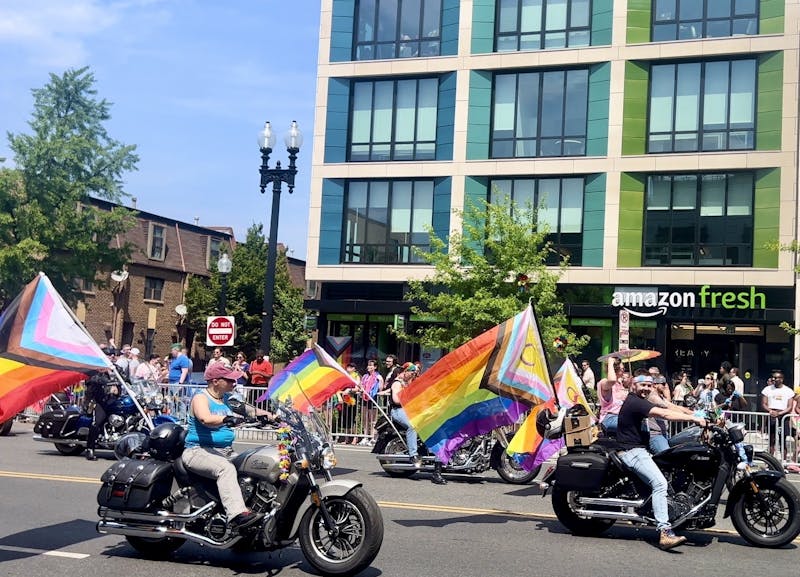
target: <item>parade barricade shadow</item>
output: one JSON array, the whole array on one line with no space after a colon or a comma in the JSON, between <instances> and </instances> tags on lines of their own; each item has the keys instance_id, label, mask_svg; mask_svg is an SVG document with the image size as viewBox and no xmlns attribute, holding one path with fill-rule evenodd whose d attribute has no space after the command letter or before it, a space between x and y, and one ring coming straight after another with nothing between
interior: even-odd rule
<instances>
[{"instance_id":1,"label":"parade barricade shadow","mask_svg":"<svg viewBox=\"0 0 800 577\"><path fill-rule=\"evenodd\" d=\"M31 549L34 543L36 552L6 550L0 549L0 561L8 561L37 555L41 552L59 550L74 545L102 537L95 529L96 522L82 519L40 527L23 531L0 538L0 547L17 547L23 549Z\"/></svg>"}]
</instances>

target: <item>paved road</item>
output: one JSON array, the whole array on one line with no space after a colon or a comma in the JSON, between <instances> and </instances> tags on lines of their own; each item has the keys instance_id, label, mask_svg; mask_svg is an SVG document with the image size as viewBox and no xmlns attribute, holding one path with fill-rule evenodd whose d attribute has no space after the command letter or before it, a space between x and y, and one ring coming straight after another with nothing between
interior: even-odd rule
<instances>
[{"instance_id":1,"label":"paved road","mask_svg":"<svg viewBox=\"0 0 800 577\"><path fill-rule=\"evenodd\" d=\"M373 456L361 449L340 448L338 475L358 479L379 501L385 521L385 541L379 557L363 575L450 577L532 575L585 575L594 577L636 575L663 576L731 573L754 575L768 571L770 577L797 576L799 542L781 550L761 550L746 545L725 522L712 531L692 532L690 545L666 554L653 546L655 531L620 525L601 538L575 538L566 533L553 517L549 501L541 498L535 486L510 486L491 473L481 479L453 478L447 486L434 486L425 474L416 479L390 479L381 472ZM0 567L2 576L27 577L50 574L113 577L167 573L172 577L193 577L267 574L293 577L312 573L297 547L279 554L252 554L243 556L186 544L172 561L159 563L139 559L122 537L98 535L95 531L98 478L111 461L89 462L81 458L60 456L49 444L34 443L29 425L15 425L13 437L0 438Z\"/></svg>"}]
</instances>

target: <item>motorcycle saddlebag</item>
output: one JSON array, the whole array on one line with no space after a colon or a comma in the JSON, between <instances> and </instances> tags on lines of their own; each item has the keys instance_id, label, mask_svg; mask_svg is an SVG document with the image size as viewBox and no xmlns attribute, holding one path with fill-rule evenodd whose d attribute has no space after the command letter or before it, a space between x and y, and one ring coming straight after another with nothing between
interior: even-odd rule
<instances>
[{"instance_id":1,"label":"motorcycle saddlebag","mask_svg":"<svg viewBox=\"0 0 800 577\"><path fill-rule=\"evenodd\" d=\"M114 464L105 472L101 478L103 485L98 493L97 499L99 506L117 510L144 511L153 508L160 508L161 503L170 493L174 476L172 464L150 459L143 460L133 459L125 459Z\"/></svg>"},{"instance_id":2,"label":"motorcycle saddlebag","mask_svg":"<svg viewBox=\"0 0 800 577\"><path fill-rule=\"evenodd\" d=\"M34 427L34 433L38 434L45 438L57 438L64 437L67 430L72 429L74 434L75 425L71 422L80 418L80 411L75 407L71 407L66 409L58 409L50 411L45 411L38 419Z\"/></svg>"},{"instance_id":3,"label":"motorcycle saddlebag","mask_svg":"<svg viewBox=\"0 0 800 577\"><path fill-rule=\"evenodd\" d=\"M571 453L558 458L554 480L557 485L568 490L593 491L600 489L607 475L609 467L608 457L603 452L588 451Z\"/></svg>"}]
</instances>

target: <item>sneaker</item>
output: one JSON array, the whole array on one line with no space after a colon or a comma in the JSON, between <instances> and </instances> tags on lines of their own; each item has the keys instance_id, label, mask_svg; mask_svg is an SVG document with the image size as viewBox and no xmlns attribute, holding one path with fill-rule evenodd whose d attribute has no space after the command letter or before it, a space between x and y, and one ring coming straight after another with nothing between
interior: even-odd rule
<instances>
[{"instance_id":1,"label":"sneaker","mask_svg":"<svg viewBox=\"0 0 800 577\"><path fill-rule=\"evenodd\" d=\"M230 527L233 531L240 531L251 526L263 518L265 516L260 513L254 513L253 511L247 510L235 516L229 523Z\"/></svg>"},{"instance_id":2,"label":"sneaker","mask_svg":"<svg viewBox=\"0 0 800 577\"><path fill-rule=\"evenodd\" d=\"M669 550L684 543L686 541L686 537L677 535L671 530L660 530L659 547L663 550Z\"/></svg>"},{"instance_id":3,"label":"sneaker","mask_svg":"<svg viewBox=\"0 0 800 577\"><path fill-rule=\"evenodd\" d=\"M359 446L366 446L370 444L369 439L365 438L358 443Z\"/></svg>"},{"instance_id":4,"label":"sneaker","mask_svg":"<svg viewBox=\"0 0 800 577\"><path fill-rule=\"evenodd\" d=\"M419 456L415 456L411 458L411 461L414 466L414 467L418 469L422 467L423 462L421 458Z\"/></svg>"}]
</instances>

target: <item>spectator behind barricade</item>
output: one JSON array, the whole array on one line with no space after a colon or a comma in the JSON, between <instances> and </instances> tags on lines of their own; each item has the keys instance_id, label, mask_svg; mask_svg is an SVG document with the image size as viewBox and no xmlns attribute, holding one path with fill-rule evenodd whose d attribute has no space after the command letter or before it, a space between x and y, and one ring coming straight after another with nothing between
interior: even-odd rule
<instances>
[{"instance_id":1,"label":"spectator behind barricade","mask_svg":"<svg viewBox=\"0 0 800 577\"><path fill-rule=\"evenodd\" d=\"M769 432L769 440L770 452L774 454L777 439L782 443L786 436L794 437L790 420L782 418L794 410L794 391L784 384L784 373L780 370L773 370L771 379L772 383L762 389L761 393L762 397L762 408L770 414Z\"/></svg>"},{"instance_id":2,"label":"spectator behind barricade","mask_svg":"<svg viewBox=\"0 0 800 577\"><path fill-rule=\"evenodd\" d=\"M128 367L128 373L131 379L135 378L136 371L142 363L140 359L140 351L137 347L132 347L129 352Z\"/></svg>"},{"instance_id":3,"label":"spectator behind barricade","mask_svg":"<svg viewBox=\"0 0 800 577\"><path fill-rule=\"evenodd\" d=\"M654 390L659 388L655 386L661 384L666 384L666 380L660 372L659 368L655 366L648 367L648 374L653 378ZM664 398L668 401L672 401L671 389L665 386L660 388L659 395Z\"/></svg>"},{"instance_id":4,"label":"spectator behind barricade","mask_svg":"<svg viewBox=\"0 0 800 577\"><path fill-rule=\"evenodd\" d=\"M396 355L390 354L385 357L385 370L383 374L385 386L389 388L403 370Z\"/></svg>"},{"instance_id":5,"label":"spectator behind barricade","mask_svg":"<svg viewBox=\"0 0 800 577\"><path fill-rule=\"evenodd\" d=\"M356 385L342 390L336 393L335 398L335 408L337 411L337 433L339 433L338 442L343 443L348 443L354 445L358 444L358 438L354 431L357 413L357 407L356 403L360 392L360 386ZM360 380L360 376L354 364L350 363L345 366L346 372L358 383Z\"/></svg>"},{"instance_id":6,"label":"spectator behind barricade","mask_svg":"<svg viewBox=\"0 0 800 577\"><path fill-rule=\"evenodd\" d=\"M232 364L232 368L242 373L242 376L237 381L235 391L239 394L243 394L244 390L244 386L248 383L250 377L249 372L250 365L247 361L245 354L241 351L236 354Z\"/></svg>"},{"instance_id":7,"label":"spectator behind barricade","mask_svg":"<svg viewBox=\"0 0 800 577\"><path fill-rule=\"evenodd\" d=\"M628 378L620 361L614 358L609 358L607 365L607 376L598 382L598 395L600 406L600 423L607 434L614 435L617 430L619 412L628 394Z\"/></svg>"},{"instance_id":8,"label":"spectator behind barricade","mask_svg":"<svg viewBox=\"0 0 800 577\"><path fill-rule=\"evenodd\" d=\"M373 443L376 432L375 426L377 417L377 408L375 404L377 401L377 396L385 387L384 380L378 370L377 364L377 360L369 360L367 363L367 371L361 378L361 386L364 402L364 409L362 413L364 425L364 430L367 435L359 444L367 445Z\"/></svg>"},{"instance_id":9,"label":"spectator behind barricade","mask_svg":"<svg viewBox=\"0 0 800 577\"><path fill-rule=\"evenodd\" d=\"M698 400L698 404L699 408L703 408L711 411L715 406L714 399L717 393L715 387L717 381L716 380L713 374L709 373L705 377L698 380L698 383L693 392L693 394Z\"/></svg>"},{"instance_id":10,"label":"spectator behind barricade","mask_svg":"<svg viewBox=\"0 0 800 577\"><path fill-rule=\"evenodd\" d=\"M581 362L581 376L583 384L586 389L594 391L596 387L596 378L594 373L591 367L588 359L583 359Z\"/></svg>"},{"instance_id":11,"label":"spectator behind barricade","mask_svg":"<svg viewBox=\"0 0 800 577\"><path fill-rule=\"evenodd\" d=\"M191 371L191 363L188 357L182 352L183 346L179 343L174 343L171 348L171 358L169 365L168 379L170 384L185 384L189 383Z\"/></svg>"},{"instance_id":12,"label":"spectator behind barricade","mask_svg":"<svg viewBox=\"0 0 800 577\"><path fill-rule=\"evenodd\" d=\"M685 406L685 401L687 396L691 396L693 392L693 388L688 374L686 371L682 371L677 377L672 396L672 402L679 406Z\"/></svg>"},{"instance_id":13,"label":"spectator behind barricade","mask_svg":"<svg viewBox=\"0 0 800 577\"><path fill-rule=\"evenodd\" d=\"M194 372L193 365L193 361L190 355L187 347L182 347L181 349L181 353L185 356L188 361L189 365L189 380L191 380L192 375Z\"/></svg>"},{"instance_id":14,"label":"spectator behind barricade","mask_svg":"<svg viewBox=\"0 0 800 577\"><path fill-rule=\"evenodd\" d=\"M717 406L723 410L728 411L748 411L748 402L736 389L732 378L726 385L725 390L719 392L716 396L714 400Z\"/></svg>"},{"instance_id":15,"label":"spectator behind barricade","mask_svg":"<svg viewBox=\"0 0 800 577\"><path fill-rule=\"evenodd\" d=\"M231 367L231 361L223 355L222 348L217 347L212 350L212 357L208 363L207 368L212 366L215 364L220 363L229 368Z\"/></svg>"},{"instance_id":16,"label":"spectator behind barricade","mask_svg":"<svg viewBox=\"0 0 800 577\"><path fill-rule=\"evenodd\" d=\"M735 390L740 396L744 396L744 384L743 380L739 376L739 367L731 367L730 372L730 380L734 385Z\"/></svg>"},{"instance_id":17,"label":"spectator behind barricade","mask_svg":"<svg viewBox=\"0 0 800 577\"><path fill-rule=\"evenodd\" d=\"M727 382L731 380L731 370L732 366L730 362L724 360L720 365L720 369L718 374L716 376L716 384L715 388L721 391L725 389Z\"/></svg>"},{"instance_id":18,"label":"spectator behind barricade","mask_svg":"<svg viewBox=\"0 0 800 577\"><path fill-rule=\"evenodd\" d=\"M139 364L134 375L134 379L138 381L145 381L148 385L153 385L157 384L161 381L162 373L159 356L155 354L151 354L148 362L143 362Z\"/></svg>"},{"instance_id":19,"label":"spectator behind barricade","mask_svg":"<svg viewBox=\"0 0 800 577\"><path fill-rule=\"evenodd\" d=\"M250 385L257 387L266 387L273 374L273 366L269 359L262 350L257 350L255 360L251 362L249 371L250 375Z\"/></svg>"},{"instance_id":20,"label":"spectator behind barricade","mask_svg":"<svg viewBox=\"0 0 800 577\"><path fill-rule=\"evenodd\" d=\"M130 372L130 358L131 344L124 344L119 355L117 357L114 363L120 375L125 381L130 381L133 373Z\"/></svg>"}]
</instances>

